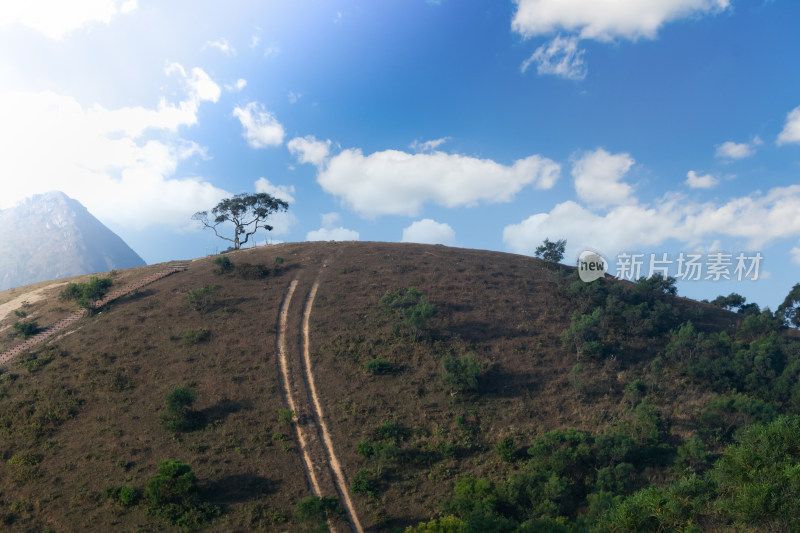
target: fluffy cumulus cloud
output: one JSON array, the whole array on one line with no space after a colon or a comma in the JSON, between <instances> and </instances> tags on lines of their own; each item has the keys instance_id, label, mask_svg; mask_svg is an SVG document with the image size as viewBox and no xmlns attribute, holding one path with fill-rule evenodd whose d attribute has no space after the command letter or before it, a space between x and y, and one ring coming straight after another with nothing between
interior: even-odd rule
<instances>
[{"instance_id":1,"label":"fluffy cumulus cloud","mask_svg":"<svg viewBox=\"0 0 800 533\"><path fill-rule=\"evenodd\" d=\"M319 141L313 136L307 136L294 138L286 144L291 153L296 156L300 163L310 163L320 168L327 159L330 153L331 140Z\"/></svg>"},{"instance_id":2,"label":"fluffy cumulus cloud","mask_svg":"<svg viewBox=\"0 0 800 533\"><path fill-rule=\"evenodd\" d=\"M622 251L650 249L669 240L683 243L692 249L706 247L717 239L727 237L743 240L748 249L758 249L778 239L796 236L800 231L800 185L771 189L765 195L755 194L731 199L723 203L692 203L682 195L668 194L649 205L637 203L617 206L605 213L598 213L572 201L561 203L548 212L534 214L519 223L507 226L503 232L503 241L511 251L533 255L536 247L545 239L566 238L568 242L567 257L576 257L581 250L589 248L598 250L610 257Z\"/></svg>"},{"instance_id":3,"label":"fluffy cumulus cloud","mask_svg":"<svg viewBox=\"0 0 800 533\"><path fill-rule=\"evenodd\" d=\"M272 214L266 222L272 227L271 234L280 236L286 235L297 222L297 218L292 211L292 206L295 202L295 187L292 185L287 186L274 184L264 177L260 177L254 184L256 192L261 193L266 193L276 198L286 201L290 205L289 210Z\"/></svg>"},{"instance_id":4,"label":"fluffy cumulus cloud","mask_svg":"<svg viewBox=\"0 0 800 533\"><path fill-rule=\"evenodd\" d=\"M763 143L759 137L755 137L750 143L737 143L730 141L724 143L718 146L716 152L716 157L726 159L741 159L753 156L757 146Z\"/></svg>"},{"instance_id":5,"label":"fluffy cumulus cloud","mask_svg":"<svg viewBox=\"0 0 800 533\"><path fill-rule=\"evenodd\" d=\"M686 184L691 188L700 188L704 189L711 188L718 184L718 179L710 174L698 175L696 171L690 170L687 174Z\"/></svg>"},{"instance_id":6,"label":"fluffy cumulus cloud","mask_svg":"<svg viewBox=\"0 0 800 533\"><path fill-rule=\"evenodd\" d=\"M215 48L227 55L234 55L236 52L235 48L232 47L226 38L223 37L213 41L209 41L205 44L203 48Z\"/></svg>"},{"instance_id":7,"label":"fluffy cumulus cloud","mask_svg":"<svg viewBox=\"0 0 800 533\"><path fill-rule=\"evenodd\" d=\"M565 38L558 36L549 42L539 47L521 66L521 71L525 72L532 63L537 64L537 73L555 75L566 79L581 80L585 79L588 69L583 58L585 51L578 48L578 37Z\"/></svg>"},{"instance_id":8,"label":"fluffy cumulus cloud","mask_svg":"<svg viewBox=\"0 0 800 533\"><path fill-rule=\"evenodd\" d=\"M560 165L537 154L518 160L511 165L504 165L491 160L440 152L412 154L396 150L388 150L366 155L359 149L347 149L331 157L328 143L322 143L311 137L290 140L289 147L301 162L311 162L318 165L317 181L325 191L338 197L360 214L369 217L388 214L416 216L427 201L447 207L473 206L482 203L509 202L525 185L547 190L554 185L560 175Z\"/></svg>"},{"instance_id":9,"label":"fluffy cumulus cloud","mask_svg":"<svg viewBox=\"0 0 800 533\"><path fill-rule=\"evenodd\" d=\"M800 105L788 113L783 130L782 130L777 139L777 144L780 145L790 143L800 143Z\"/></svg>"},{"instance_id":10,"label":"fluffy cumulus cloud","mask_svg":"<svg viewBox=\"0 0 800 533\"><path fill-rule=\"evenodd\" d=\"M72 2L61 0L4 0L0 9L0 28L17 24L29 27L52 39L58 39L75 30L93 23L109 23L115 15L128 13L134 10L137 6L136 0L83 0L76 2Z\"/></svg>"},{"instance_id":11,"label":"fluffy cumulus cloud","mask_svg":"<svg viewBox=\"0 0 800 533\"><path fill-rule=\"evenodd\" d=\"M243 135L252 148L263 148L271 146L278 146L283 143L284 133L284 129L277 119L274 114L266 110L263 105L257 102L251 102L243 107L235 106L233 114L241 122L243 129Z\"/></svg>"},{"instance_id":12,"label":"fluffy cumulus cloud","mask_svg":"<svg viewBox=\"0 0 800 533\"><path fill-rule=\"evenodd\" d=\"M309 231L306 236L306 241L355 241L359 240L359 233L353 230L347 229L341 226L335 227L339 223L341 219L338 213L333 212L321 215L322 223L322 227L317 230Z\"/></svg>"},{"instance_id":13,"label":"fluffy cumulus cloud","mask_svg":"<svg viewBox=\"0 0 800 533\"><path fill-rule=\"evenodd\" d=\"M107 109L97 104L86 106L71 97L48 91L36 92L8 92L0 94L0 145L4 147L4 154L0 161L0 175L11 177L0 182L0 208L9 207L29 194L60 190L82 202L95 215L106 221L139 228L152 224L183 226L198 206L211 206L229 194L198 176L175 178L179 163L193 157L205 157L204 148L176 137L175 133L196 123L199 106L205 101L216 101L220 90L200 68L188 72L179 65L170 65L168 72L185 80L185 99L175 103L160 102L156 108L134 107ZM169 136L158 135L165 131L172 132Z\"/></svg>"},{"instance_id":14,"label":"fluffy cumulus cloud","mask_svg":"<svg viewBox=\"0 0 800 533\"><path fill-rule=\"evenodd\" d=\"M585 154L574 162L572 172L576 192L579 198L591 206L601 208L611 206L631 203L634 199L633 194L633 188L622 180L635 162L628 153L612 154L601 148L594 150Z\"/></svg>"},{"instance_id":15,"label":"fluffy cumulus cloud","mask_svg":"<svg viewBox=\"0 0 800 533\"><path fill-rule=\"evenodd\" d=\"M456 241L455 232L452 227L445 223L437 222L431 219L424 219L414 222L409 226L403 229L401 242L407 242L429 244L433 244L454 245Z\"/></svg>"},{"instance_id":16,"label":"fluffy cumulus cloud","mask_svg":"<svg viewBox=\"0 0 800 533\"><path fill-rule=\"evenodd\" d=\"M517 8L512 21L512 29L526 38L563 31L578 35L582 39L592 39L602 41L609 41L619 38L634 40L641 38L655 38L660 27L668 22L691 16L722 11L729 6L731 0L612 0L516 0Z\"/></svg>"}]
</instances>

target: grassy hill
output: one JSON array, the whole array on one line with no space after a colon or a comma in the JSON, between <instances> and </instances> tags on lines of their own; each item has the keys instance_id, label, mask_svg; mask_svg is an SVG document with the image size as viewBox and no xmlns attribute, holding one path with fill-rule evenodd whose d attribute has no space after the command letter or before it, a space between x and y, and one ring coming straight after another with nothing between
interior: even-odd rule
<instances>
[{"instance_id":1,"label":"grassy hill","mask_svg":"<svg viewBox=\"0 0 800 533\"><path fill-rule=\"evenodd\" d=\"M120 531L167 531L204 526L208 531L308 531L331 524L338 532L351 527L342 496L338 492L312 399L313 387L359 523L365 531L397 531L429 521L420 531L691 530L692 523L706 530L789 530L798 525L784 508L800 490L799 432L790 417L800 409L799 354L797 338L769 313L746 316L674 296L665 279L637 284L608 280L582 284L573 269L518 255L424 245L377 243L299 243L227 253L229 267L214 257L193 260L188 268L114 301L0 370L0 521L5 531L102 529ZM74 311L75 305L58 299L64 285L52 283L0 292L0 351L20 341L12 323L34 320L43 327ZM721 467L738 465L734 452L747 444L746 426L773 423L756 430L780 434L787 445L771 462L785 466L785 492L760 492ZM108 273L117 287L163 268L163 264ZM305 377L303 322L309 303L308 340L313 385ZM314 463L322 497L313 500L303 450ZM290 392L286 390L280 362L281 341L285 344ZM294 413L285 412L289 395L298 402ZM298 428L310 442L300 446Z\"/></svg>"}]
</instances>

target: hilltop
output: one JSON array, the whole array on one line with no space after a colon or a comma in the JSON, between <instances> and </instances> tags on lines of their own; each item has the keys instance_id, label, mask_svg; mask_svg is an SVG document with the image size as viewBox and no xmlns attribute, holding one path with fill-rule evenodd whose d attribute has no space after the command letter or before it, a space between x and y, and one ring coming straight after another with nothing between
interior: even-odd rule
<instances>
[{"instance_id":1,"label":"hilltop","mask_svg":"<svg viewBox=\"0 0 800 533\"><path fill-rule=\"evenodd\" d=\"M633 284L609 279L583 284L574 269L518 255L426 245L366 242L281 244L192 260L187 268L111 302L4 367L0 376L0 519L8 530L75 530L90 526L121 530L169 531L175 515L186 524L204 523L208 531L308 531L328 521L339 532L357 521L365 531L399 531L440 516L458 532L468 524L485 531L532 531L601 526L625 513L649 517L643 489L659 486L668 501L675 485L717 471L714 461L754 423L770 423L797 412L800 389L792 378L800 369L797 338L769 313L744 315L671 295L668 279ZM0 292L0 351L21 341L11 324L29 320L45 327L75 311L75 304L58 298L68 283L87 282L87 276ZM197 481L191 518L147 503L147 487L166 459L188 464ZM728 511L724 498L696 480L689 504L673 518L675 524L698 523L708 529L763 523L764 516ZM119 287L165 268L165 264L101 273ZM721 516L702 506L721 498ZM336 499L309 500L315 482L321 496Z\"/></svg>"}]
</instances>

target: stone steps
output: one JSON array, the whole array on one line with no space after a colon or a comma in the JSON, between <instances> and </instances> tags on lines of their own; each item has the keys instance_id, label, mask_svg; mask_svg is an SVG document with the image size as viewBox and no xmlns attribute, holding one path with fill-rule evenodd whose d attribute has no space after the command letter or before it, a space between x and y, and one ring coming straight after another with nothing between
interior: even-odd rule
<instances>
[{"instance_id":1,"label":"stone steps","mask_svg":"<svg viewBox=\"0 0 800 533\"><path fill-rule=\"evenodd\" d=\"M32 337L13 347L0 355L0 365L5 364L23 352L40 343L54 334L68 327L88 314L88 310L81 309L47 327ZM98 309L110 302L134 291L146 285L172 274L188 269L188 262L180 261L173 261L167 269L160 271L129 285L111 292L102 299L92 303L92 309Z\"/></svg>"}]
</instances>

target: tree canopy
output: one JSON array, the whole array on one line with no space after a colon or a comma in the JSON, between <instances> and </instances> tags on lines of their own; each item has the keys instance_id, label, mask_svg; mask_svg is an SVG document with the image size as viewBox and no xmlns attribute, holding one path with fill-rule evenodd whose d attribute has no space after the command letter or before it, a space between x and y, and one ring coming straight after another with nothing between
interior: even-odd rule
<instances>
[{"instance_id":1,"label":"tree canopy","mask_svg":"<svg viewBox=\"0 0 800 533\"><path fill-rule=\"evenodd\" d=\"M248 194L243 193L220 201L211 211L201 211L194 214L191 218L198 221L206 228L212 229L218 237L233 243L233 248L238 251L260 227L270 232L273 227L265 223L268 217L277 212L286 211L289 203L265 193ZM230 238L222 235L217 231L218 225L228 222L234 224L234 237ZM244 239L239 238L243 235Z\"/></svg>"},{"instance_id":2,"label":"tree canopy","mask_svg":"<svg viewBox=\"0 0 800 533\"><path fill-rule=\"evenodd\" d=\"M564 255L567 241L564 238L553 242L546 238L543 243L543 244L536 248L535 252L535 256L546 261L558 263L562 260Z\"/></svg>"}]
</instances>

